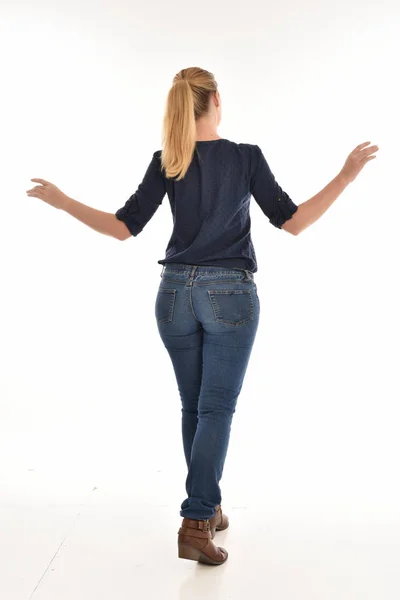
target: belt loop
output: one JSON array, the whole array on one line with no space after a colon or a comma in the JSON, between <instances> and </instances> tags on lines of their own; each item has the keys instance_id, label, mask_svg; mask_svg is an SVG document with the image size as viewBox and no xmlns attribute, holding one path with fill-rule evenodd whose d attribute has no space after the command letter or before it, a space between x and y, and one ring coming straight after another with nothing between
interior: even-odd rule
<instances>
[{"instance_id":1,"label":"belt loop","mask_svg":"<svg viewBox=\"0 0 400 600\"><path fill-rule=\"evenodd\" d=\"M163 265L162 271L160 275L161 279L164 273L164 271L166 267L166 265Z\"/></svg>"},{"instance_id":2,"label":"belt loop","mask_svg":"<svg viewBox=\"0 0 400 600\"><path fill-rule=\"evenodd\" d=\"M192 286L192 284L196 270L197 270L197 266L192 266L192 269L189 277L188 284L190 286Z\"/></svg>"},{"instance_id":3,"label":"belt loop","mask_svg":"<svg viewBox=\"0 0 400 600\"><path fill-rule=\"evenodd\" d=\"M246 279L244 280L245 282L252 281L253 281L252 275L251 272L245 269Z\"/></svg>"}]
</instances>

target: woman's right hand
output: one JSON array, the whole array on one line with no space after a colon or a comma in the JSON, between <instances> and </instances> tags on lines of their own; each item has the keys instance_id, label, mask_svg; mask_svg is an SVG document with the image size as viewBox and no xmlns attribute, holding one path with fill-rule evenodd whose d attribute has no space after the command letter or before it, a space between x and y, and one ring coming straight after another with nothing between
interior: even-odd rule
<instances>
[{"instance_id":1,"label":"woman's right hand","mask_svg":"<svg viewBox=\"0 0 400 600\"><path fill-rule=\"evenodd\" d=\"M36 186L26 192L28 196L38 198L57 209L65 209L69 199L67 195L63 193L60 189L53 184L43 179L38 178L34 178L30 181L40 183L41 185Z\"/></svg>"},{"instance_id":2,"label":"woman's right hand","mask_svg":"<svg viewBox=\"0 0 400 600\"><path fill-rule=\"evenodd\" d=\"M350 153L341 171L341 175L349 182L352 182L357 176L363 168L365 164L377 156L370 156L379 150L378 145L367 147L370 143L369 141L358 146Z\"/></svg>"}]
</instances>

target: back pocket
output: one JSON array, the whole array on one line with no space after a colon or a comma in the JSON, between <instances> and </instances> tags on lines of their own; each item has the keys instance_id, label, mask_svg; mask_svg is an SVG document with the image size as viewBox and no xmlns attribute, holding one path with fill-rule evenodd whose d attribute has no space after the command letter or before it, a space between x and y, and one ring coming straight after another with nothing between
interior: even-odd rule
<instances>
[{"instance_id":1,"label":"back pocket","mask_svg":"<svg viewBox=\"0 0 400 600\"><path fill-rule=\"evenodd\" d=\"M176 289L159 288L156 299L155 308L155 315L158 323L161 324L172 322L174 310L176 293Z\"/></svg>"},{"instance_id":2,"label":"back pocket","mask_svg":"<svg viewBox=\"0 0 400 600\"><path fill-rule=\"evenodd\" d=\"M238 326L245 324L253 318L254 312L253 298L250 290L236 290L209 290L208 293L214 313L215 321L218 322Z\"/></svg>"}]
</instances>

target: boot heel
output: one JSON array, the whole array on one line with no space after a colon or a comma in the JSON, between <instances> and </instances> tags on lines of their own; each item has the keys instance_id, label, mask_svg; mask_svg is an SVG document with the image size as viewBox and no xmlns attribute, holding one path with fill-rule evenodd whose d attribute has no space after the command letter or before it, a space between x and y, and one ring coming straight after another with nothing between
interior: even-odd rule
<instances>
[{"instance_id":1,"label":"boot heel","mask_svg":"<svg viewBox=\"0 0 400 600\"><path fill-rule=\"evenodd\" d=\"M198 561L201 557L202 554L201 551L189 545L182 542L178 543L178 554L179 558Z\"/></svg>"},{"instance_id":2,"label":"boot heel","mask_svg":"<svg viewBox=\"0 0 400 600\"><path fill-rule=\"evenodd\" d=\"M207 555L203 552L193 547L188 544L182 542L178 542L178 554L179 558L187 559L197 561L204 564L217 566L222 564L226 561L228 557L228 553L223 549L225 553L225 557L223 561L217 561L213 560Z\"/></svg>"}]
</instances>

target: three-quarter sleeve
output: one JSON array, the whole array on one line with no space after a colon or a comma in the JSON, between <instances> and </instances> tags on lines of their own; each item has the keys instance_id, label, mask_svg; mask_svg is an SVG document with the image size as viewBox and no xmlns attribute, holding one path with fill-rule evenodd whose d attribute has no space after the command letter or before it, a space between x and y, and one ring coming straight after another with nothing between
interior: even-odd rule
<instances>
[{"instance_id":1,"label":"three-quarter sleeve","mask_svg":"<svg viewBox=\"0 0 400 600\"><path fill-rule=\"evenodd\" d=\"M283 191L276 181L274 176L259 146L255 145L253 148L253 157L250 181L250 191L257 203L268 218L271 224L280 229L284 223L293 216L298 207L291 199L287 193Z\"/></svg>"},{"instance_id":2,"label":"three-quarter sleeve","mask_svg":"<svg viewBox=\"0 0 400 600\"><path fill-rule=\"evenodd\" d=\"M157 151L153 155L142 182L138 187L137 191L126 201L125 205L116 211L115 216L120 220L124 222L133 236L137 236L142 231L144 227L150 220L162 203L166 190L165 179L161 170L161 152Z\"/></svg>"}]
</instances>

